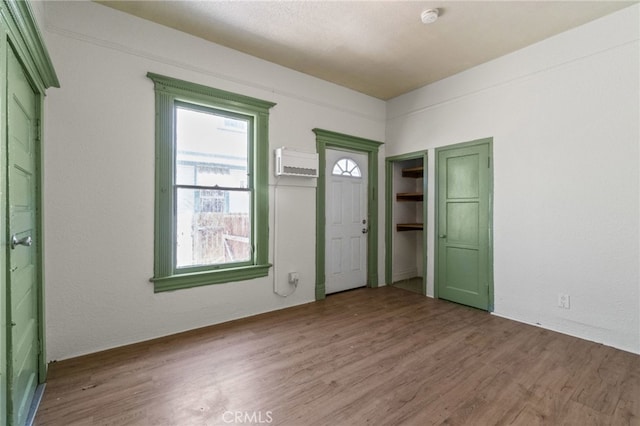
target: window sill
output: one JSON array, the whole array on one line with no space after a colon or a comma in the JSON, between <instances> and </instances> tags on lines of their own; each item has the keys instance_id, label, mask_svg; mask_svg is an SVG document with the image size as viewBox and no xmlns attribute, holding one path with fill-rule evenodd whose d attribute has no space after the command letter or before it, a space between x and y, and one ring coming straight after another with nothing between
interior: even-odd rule
<instances>
[{"instance_id":1,"label":"window sill","mask_svg":"<svg viewBox=\"0 0 640 426\"><path fill-rule=\"evenodd\" d=\"M267 276L270 268L272 264L266 264L262 265L255 265L212 271L175 275L165 277L153 278L151 280L154 284L154 293L190 288L200 286L225 283L237 281L243 281Z\"/></svg>"}]
</instances>

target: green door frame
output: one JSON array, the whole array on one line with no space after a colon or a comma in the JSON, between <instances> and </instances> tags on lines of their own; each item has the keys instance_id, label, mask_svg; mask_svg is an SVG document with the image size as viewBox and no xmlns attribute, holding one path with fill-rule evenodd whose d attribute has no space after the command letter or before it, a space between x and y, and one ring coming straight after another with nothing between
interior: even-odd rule
<instances>
[{"instance_id":1,"label":"green door frame","mask_svg":"<svg viewBox=\"0 0 640 426\"><path fill-rule=\"evenodd\" d=\"M385 187L386 191L385 208L385 281L387 285L393 284L393 225L393 204L394 200L393 187L393 169L394 163L402 161L419 159L423 160L424 173L423 182L423 226L422 237L423 255L423 273L422 294L426 296L427 268L427 227L426 229L428 214L427 207L428 193L427 189L428 151L420 151L405 154L387 157L385 161Z\"/></svg>"},{"instance_id":2,"label":"green door frame","mask_svg":"<svg viewBox=\"0 0 640 426\"><path fill-rule=\"evenodd\" d=\"M326 203L326 149L348 150L367 154L368 162L368 178L367 199L369 231L367 242L367 287L378 287L377 261L378 245L378 214L377 201L378 179L378 152L381 142L343 134L321 129L315 128L311 130L316 134L316 144L319 157L319 175L317 180L316 199L316 273L315 296L316 300L323 300L326 296L326 282L325 273L326 217L325 213Z\"/></svg>"},{"instance_id":3,"label":"green door frame","mask_svg":"<svg viewBox=\"0 0 640 426\"><path fill-rule=\"evenodd\" d=\"M487 311L491 313L494 309L494 287L493 264L493 138L491 137L466 142L449 145L441 147L435 149L435 204L435 213L434 240L434 297L438 299L438 284L439 280L438 255L438 248L439 240L438 235L440 235L438 211L439 211L438 201L439 197L438 182L437 178L439 175L438 154L442 151L481 145L485 144L488 145L490 166L489 171L489 186L488 237L488 265L489 305Z\"/></svg>"},{"instance_id":4,"label":"green door frame","mask_svg":"<svg viewBox=\"0 0 640 426\"><path fill-rule=\"evenodd\" d=\"M39 29L29 2L16 0L1 0L0 5L0 30L5 40L0 46L0 63L6 64L7 56L7 49L12 48L15 52L31 80L32 85L38 96L37 109L36 159L39 170L36 197L39 208L36 220L39 238L37 242L38 274L36 278L38 282L38 331L40 342L39 365L39 383L44 383L47 374L44 313L44 276L43 263L44 249L43 230L43 211L42 198L44 181L43 176L43 158L42 151L43 131L42 126L45 91L51 87L61 87ZM0 227L0 233L3 239L0 261L0 292L3 302L0 308L1 319L0 338L0 385L0 426L4 426L12 421L7 418L9 399L11 395L7 386L7 358L11 353L11 343L7 330L7 298L7 258L6 254L8 237L5 220ZM7 145L6 130L1 133L0 167L5 171L0 174L0 191L3 195L0 199L0 209L5 215L7 211L6 189ZM6 100L6 67L0 67L0 73L3 83L0 90L1 98ZM6 129L6 112L0 115L0 128Z\"/></svg>"}]
</instances>

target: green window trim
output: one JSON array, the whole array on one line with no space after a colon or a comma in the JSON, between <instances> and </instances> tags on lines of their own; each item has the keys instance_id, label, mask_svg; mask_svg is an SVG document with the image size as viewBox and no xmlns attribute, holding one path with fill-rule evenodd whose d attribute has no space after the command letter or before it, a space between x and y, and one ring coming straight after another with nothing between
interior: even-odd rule
<instances>
[{"instance_id":1,"label":"green window trim","mask_svg":"<svg viewBox=\"0 0 640 426\"><path fill-rule=\"evenodd\" d=\"M183 274L153 279L155 291L158 292L189 288L197 286L247 280L267 276L271 264L257 265L233 268L228 268L218 271L211 271Z\"/></svg>"},{"instance_id":2,"label":"green window trim","mask_svg":"<svg viewBox=\"0 0 640 426\"><path fill-rule=\"evenodd\" d=\"M269 152L268 131L269 111L275 103L233 93L148 72L146 76L154 82L155 98L155 153L154 277L150 279L154 284L154 292L168 291L199 286L247 280L267 276L271 265L268 261L268 166ZM175 104L181 102L188 103L244 115L252 117L254 138L249 153L251 168L249 172L253 191L253 197L251 205L252 234L252 246L253 254L251 264L241 266L237 264L219 265L183 271L178 270L175 265L174 177L175 173L174 158L174 132L175 128L174 113Z\"/></svg>"}]
</instances>

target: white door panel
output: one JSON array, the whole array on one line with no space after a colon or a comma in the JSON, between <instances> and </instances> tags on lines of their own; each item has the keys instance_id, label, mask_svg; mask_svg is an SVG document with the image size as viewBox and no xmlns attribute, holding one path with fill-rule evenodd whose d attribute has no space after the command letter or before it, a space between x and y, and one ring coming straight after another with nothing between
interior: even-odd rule
<instances>
[{"instance_id":1,"label":"white door panel","mask_svg":"<svg viewBox=\"0 0 640 426\"><path fill-rule=\"evenodd\" d=\"M325 255L326 263L326 294L366 286L366 260L368 221L366 205L367 175L367 155L335 150L326 150L326 157L327 200L326 211L327 222L326 227L326 251ZM336 163L346 158L350 161L342 161L337 168ZM334 174L334 168L340 175Z\"/></svg>"}]
</instances>

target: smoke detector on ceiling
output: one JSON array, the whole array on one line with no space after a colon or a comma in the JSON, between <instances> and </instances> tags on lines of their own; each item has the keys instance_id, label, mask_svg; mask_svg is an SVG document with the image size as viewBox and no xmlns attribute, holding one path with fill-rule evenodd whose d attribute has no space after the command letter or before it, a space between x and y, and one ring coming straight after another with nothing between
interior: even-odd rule
<instances>
[{"instance_id":1,"label":"smoke detector on ceiling","mask_svg":"<svg viewBox=\"0 0 640 426\"><path fill-rule=\"evenodd\" d=\"M429 24L433 23L438 19L439 15L439 9L435 8L436 9L430 9L423 11L421 15L421 19L424 24Z\"/></svg>"}]
</instances>

